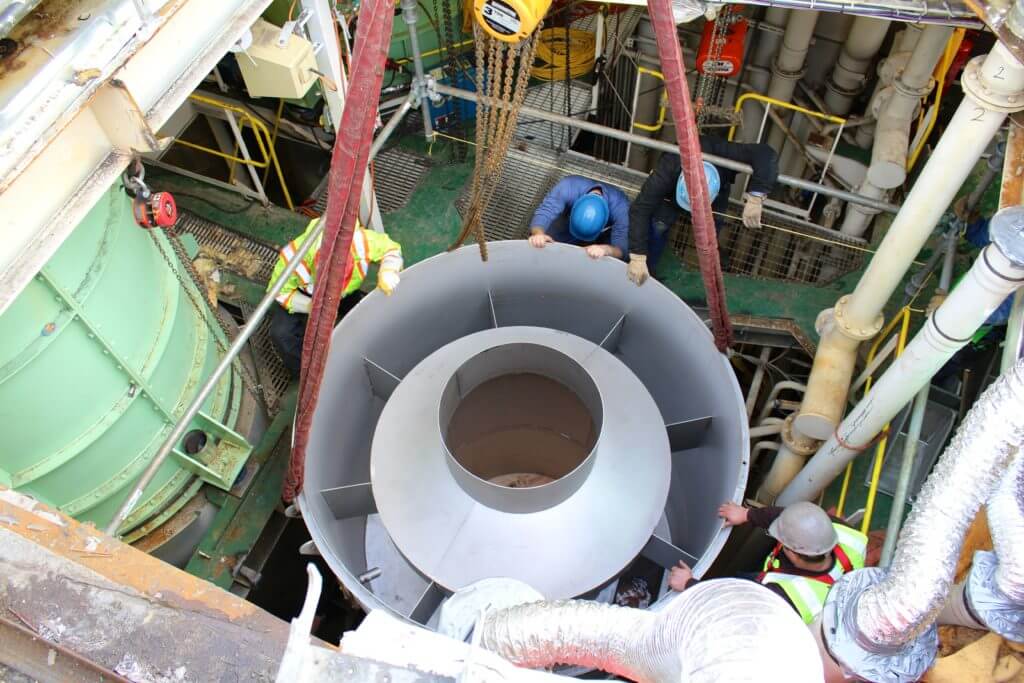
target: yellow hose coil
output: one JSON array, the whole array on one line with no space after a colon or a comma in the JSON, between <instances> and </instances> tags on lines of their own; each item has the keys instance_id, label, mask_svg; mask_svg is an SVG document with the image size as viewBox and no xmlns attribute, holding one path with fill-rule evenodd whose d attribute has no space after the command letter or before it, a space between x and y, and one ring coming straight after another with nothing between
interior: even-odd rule
<instances>
[{"instance_id":1,"label":"yellow hose coil","mask_svg":"<svg viewBox=\"0 0 1024 683\"><path fill-rule=\"evenodd\" d=\"M548 81L563 80L566 76L567 63L566 58L567 52L569 57L568 74L570 78L578 78L588 73L594 68L596 40L594 33L571 28L568 32L568 51L567 46L566 32L565 28L548 28L542 30L538 39L535 64L530 73L535 78Z\"/></svg>"}]
</instances>

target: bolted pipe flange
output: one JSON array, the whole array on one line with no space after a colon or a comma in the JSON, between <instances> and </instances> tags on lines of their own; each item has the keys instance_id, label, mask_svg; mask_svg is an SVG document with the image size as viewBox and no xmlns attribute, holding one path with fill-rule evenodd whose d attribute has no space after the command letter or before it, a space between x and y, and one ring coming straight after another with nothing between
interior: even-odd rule
<instances>
[{"instance_id":1,"label":"bolted pipe flange","mask_svg":"<svg viewBox=\"0 0 1024 683\"><path fill-rule=\"evenodd\" d=\"M853 340L860 342L870 339L877 335L882 328L884 321L884 316L880 313L872 324L862 327L854 327L846 317L845 312L845 308L848 304L851 295L844 295L837 302L833 310L833 316L836 328L843 335Z\"/></svg>"},{"instance_id":2,"label":"bolted pipe flange","mask_svg":"<svg viewBox=\"0 0 1024 683\"><path fill-rule=\"evenodd\" d=\"M805 435L794 429L793 424L799 413L793 412L784 420L781 431L781 436L786 446L796 455L803 457L809 457L815 453L820 445L821 441Z\"/></svg>"},{"instance_id":3,"label":"bolted pipe flange","mask_svg":"<svg viewBox=\"0 0 1024 683\"><path fill-rule=\"evenodd\" d=\"M935 79L929 79L928 83L919 88L914 88L906 84L901 77L895 80L892 85L894 91L899 93L905 96L909 99L916 100L920 100L929 94L935 86Z\"/></svg>"},{"instance_id":4,"label":"bolted pipe flange","mask_svg":"<svg viewBox=\"0 0 1024 683\"><path fill-rule=\"evenodd\" d=\"M985 109L997 112L1012 113L1024 110L1024 93L1018 92L1002 92L992 87L993 84L987 81L982 72L982 68L987 55L972 58L964 68L961 78L961 84L965 93Z\"/></svg>"},{"instance_id":5,"label":"bolted pipe flange","mask_svg":"<svg viewBox=\"0 0 1024 683\"><path fill-rule=\"evenodd\" d=\"M855 97L863 90L866 80L864 74L854 74L850 73L858 79L857 85L850 88L845 88L837 84L832 76L827 79L825 84L826 90L842 97Z\"/></svg>"},{"instance_id":6,"label":"bolted pipe flange","mask_svg":"<svg viewBox=\"0 0 1024 683\"><path fill-rule=\"evenodd\" d=\"M822 634L827 652L848 676L879 683L908 683L918 680L933 663L938 645L937 627L933 624L915 639L897 648L883 648L875 645L861 635L856 623L857 604L864 592L884 580L889 572L878 568L865 568L843 575L831 588L822 612Z\"/></svg>"},{"instance_id":7,"label":"bolted pipe flange","mask_svg":"<svg viewBox=\"0 0 1024 683\"><path fill-rule=\"evenodd\" d=\"M976 551L965 589L965 601L972 615L988 629L1014 642L1024 642L1024 605L1016 604L998 587L995 577L999 562L995 553L988 551Z\"/></svg>"},{"instance_id":8,"label":"bolted pipe flange","mask_svg":"<svg viewBox=\"0 0 1024 683\"><path fill-rule=\"evenodd\" d=\"M1024 206L1012 206L1000 210L991 218L989 231L992 241L1009 261L1018 267L1024 268Z\"/></svg>"}]
</instances>

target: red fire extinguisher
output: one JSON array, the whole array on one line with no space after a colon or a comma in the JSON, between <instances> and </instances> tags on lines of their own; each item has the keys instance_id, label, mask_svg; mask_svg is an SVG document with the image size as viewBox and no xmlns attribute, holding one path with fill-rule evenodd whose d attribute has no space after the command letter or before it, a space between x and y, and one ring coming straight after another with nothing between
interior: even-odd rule
<instances>
[{"instance_id":1,"label":"red fire extinguisher","mask_svg":"<svg viewBox=\"0 0 1024 683\"><path fill-rule=\"evenodd\" d=\"M731 23L725 31L724 38L719 39L722 43L720 49L715 45L715 28L718 20L706 22L698 50L696 64L699 74L729 77L737 74L741 68L748 25L746 19L731 16L727 18Z\"/></svg>"}]
</instances>

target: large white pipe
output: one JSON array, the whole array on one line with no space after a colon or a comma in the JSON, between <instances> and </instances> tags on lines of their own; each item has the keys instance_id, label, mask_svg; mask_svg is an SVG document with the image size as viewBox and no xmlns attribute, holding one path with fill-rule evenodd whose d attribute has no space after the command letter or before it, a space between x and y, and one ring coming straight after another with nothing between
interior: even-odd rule
<instances>
[{"instance_id":1,"label":"large white pipe","mask_svg":"<svg viewBox=\"0 0 1024 683\"><path fill-rule=\"evenodd\" d=\"M867 230L874 216L880 212L870 208L865 211L860 206L848 203L841 230L843 234L859 237L863 236ZM857 191L865 195L880 199L885 195L885 191L865 180Z\"/></svg>"},{"instance_id":2,"label":"large white pipe","mask_svg":"<svg viewBox=\"0 0 1024 683\"><path fill-rule=\"evenodd\" d=\"M854 407L831 436L778 497L778 504L783 505L802 500L813 500L864 448L954 354L968 342L976 331L1007 296L1024 284L1024 207L1011 207L996 214L991 221L989 230L994 242L984 249L967 274L883 375L865 398Z\"/></svg>"},{"instance_id":3,"label":"large white pipe","mask_svg":"<svg viewBox=\"0 0 1024 683\"><path fill-rule=\"evenodd\" d=\"M790 10L773 7L766 11L763 23L774 29L757 31L757 42L751 54L751 64L760 67L770 67L779 47ZM740 134L741 141L750 143L757 142L764 109L758 104L751 103L744 106L742 128ZM747 80L753 92L766 92L770 81L770 69L766 68L762 70L747 70Z\"/></svg>"},{"instance_id":4,"label":"large white pipe","mask_svg":"<svg viewBox=\"0 0 1024 683\"><path fill-rule=\"evenodd\" d=\"M772 65L772 76L766 93L768 97L785 102L790 102L797 82L804 74L804 63L819 15L819 11L791 11L778 55ZM766 142L776 150L781 149L785 136L784 132L775 125Z\"/></svg>"},{"instance_id":5,"label":"large white pipe","mask_svg":"<svg viewBox=\"0 0 1024 683\"><path fill-rule=\"evenodd\" d=\"M765 679L765 672L784 666L786 680L798 683L821 682L822 664L814 638L791 607L763 586L741 579L720 579L698 584L675 597L660 611L634 609L587 601L540 602L488 612L476 626L481 646L522 667L533 668L570 664L603 670L631 680L646 683L684 682L689 683L758 683Z\"/></svg>"},{"instance_id":6,"label":"large white pipe","mask_svg":"<svg viewBox=\"0 0 1024 683\"><path fill-rule=\"evenodd\" d=\"M879 114L879 93L886 88L891 86L909 60L919 37L923 34L924 26L915 24L906 24L904 29L896 34L894 44L886 58L881 61L877 68L877 79L869 101L867 115L873 118ZM857 127L855 136L857 145L864 148L870 147L873 141L875 128L873 124Z\"/></svg>"},{"instance_id":7,"label":"large white pipe","mask_svg":"<svg viewBox=\"0 0 1024 683\"><path fill-rule=\"evenodd\" d=\"M867 181L883 189L891 189L902 185L905 180L910 136L910 126L921 101L931 88L931 77L937 63L942 56L953 29L947 26L933 25L926 27L901 75L896 79L878 118L872 152L872 160L867 173Z\"/></svg>"},{"instance_id":8,"label":"large white pipe","mask_svg":"<svg viewBox=\"0 0 1024 683\"><path fill-rule=\"evenodd\" d=\"M844 117L850 112L854 99L863 89L870 66L888 32L890 25L890 21L860 16L856 18L844 43L836 65L826 85L825 103L830 113Z\"/></svg>"}]
</instances>

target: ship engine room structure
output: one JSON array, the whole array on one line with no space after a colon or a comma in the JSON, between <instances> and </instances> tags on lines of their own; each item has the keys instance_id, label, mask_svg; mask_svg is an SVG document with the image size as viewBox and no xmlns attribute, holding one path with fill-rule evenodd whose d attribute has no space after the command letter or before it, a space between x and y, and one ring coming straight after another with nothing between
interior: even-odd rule
<instances>
[{"instance_id":1,"label":"ship engine room structure","mask_svg":"<svg viewBox=\"0 0 1024 683\"><path fill-rule=\"evenodd\" d=\"M0 0L0 681L554 682L571 678L666 683L819 682L1024 682L1024 0Z\"/></svg>"}]
</instances>

